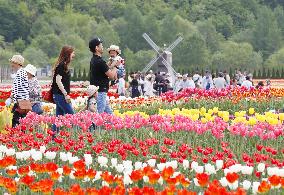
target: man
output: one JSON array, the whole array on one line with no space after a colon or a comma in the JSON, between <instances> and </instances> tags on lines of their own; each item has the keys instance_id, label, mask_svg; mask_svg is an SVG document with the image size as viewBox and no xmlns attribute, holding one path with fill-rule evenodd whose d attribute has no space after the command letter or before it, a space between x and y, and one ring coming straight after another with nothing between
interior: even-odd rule
<instances>
[{"instance_id":1,"label":"man","mask_svg":"<svg viewBox=\"0 0 284 195\"><path fill-rule=\"evenodd\" d=\"M188 76L186 73L184 76L183 74L182 80L180 84L182 86L179 88L183 89L190 88L195 88L195 84L193 80L191 78L189 81Z\"/></svg>"},{"instance_id":2,"label":"man","mask_svg":"<svg viewBox=\"0 0 284 195\"><path fill-rule=\"evenodd\" d=\"M112 114L112 110L109 105L108 96L107 98L107 93L109 89L109 84L110 80L112 80L116 79L117 75L117 64L110 68L102 58L103 51L103 47L102 42L99 38L94 38L96 39L92 39L89 43L89 47L90 51L94 54L90 62L90 85L94 85L99 87L97 98L97 107L98 113L102 113L105 112L109 114Z\"/></svg>"},{"instance_id":3,"label":"man","mask_svg":"<svg viewBox=\"0 0 284 195\"><path fill-rule=\"evenodd\" d=\"M249 79L252 79L248 76L246 76L246 80L242 82L244 83L241 84L242 87L247 87L245 88L249 89L253 86L251 80Z\"/></svg>"},{"instance_id":4,"label":"man","mask_svg":"<svg viewBox=\"0 0 284 195\"><path fill-rule=\"evenodd\" d=\"M26 113L22 113L19 111L19 107L18 102L21 100L29 100L29 85L27 72L24 70L23 66L24 62L24 58L20 55L15 55L8 61L10 61L12 70L16 72L16 75L13 82L12 93L10 98L6 100L6 105L9 106L13 99L14 105L14 106L12 110L13 115L12 122L12 127L14 127L19 124L19 120L20 118L24 118L26 115Z\"/></svg>"},{"instance_id":5,"label":"man","mask_svg":"<svg viewBox=\"0 0 284 195\"><path fill-rule=\"evenodd\" d=\"M212 76L208 70L206 70L205 75L203 78L202 82L203 88L204 89L208 90L213 87L213 83Z\"/></svg>"},{"instance_id":6,"label":"man","mask_svg":"<svg viewBox=\"0 0 284 195\"><path fill-rule=\"evenodd\" d=\"M219 90L225 88L226 86L226 79L225 81L224 76L222 72L219 72L218 77L219 78L214 79L214 84L217 90L218 89Z\"/></svg>"}]
</instances>

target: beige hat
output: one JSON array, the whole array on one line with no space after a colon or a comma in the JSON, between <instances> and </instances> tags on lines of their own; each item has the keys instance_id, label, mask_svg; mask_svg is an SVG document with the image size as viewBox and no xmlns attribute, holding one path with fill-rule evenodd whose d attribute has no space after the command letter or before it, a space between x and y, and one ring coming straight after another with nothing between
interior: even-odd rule
<instances>
[{"instance_id":1,"label":"beige hat","mask_svg":"<svg viewBox=\"0 0 284 195\"><path fill-rule=\"evenodd\" d=\"M93 85L89 85L87 88L87 93L89 97L93 95L98 91L99 87Z\"/></svg>"},{"instance_id":2,"label":"beige hat","mask_svg":"<svg viewBox=\"0 0 284 195\"><path fill-rule=\"evenodd\" d=\"M144 78L149 79L153 76L149 74L147 75L146 76L146 77Z\"/></svg>"},{"instance_id":3,"label":"beige hat","mask_svg":"<svg viewBox=\"0 0 284 195\"><path fill-rule=\"evenodd\" d=\"M15 63L22 66L24 65L24 60L23 56L19 55L12 55L14 56L10 59L9 60L10 62Z\"/></svg>"},{"instance_id":4,"label":"beige hat","mask_svg":"<svg viewBox=\"0 0 284 195\"><path fill-rule=\"evenodd\" d=\"M24 67L25 71L33 75L33 76L37 76L36 75L37 70L36 67L30 64L28 64L25 68Z\"/></svg>"},{"instance_id":5,"label":"beige hat","mask_svg":"<svg viewBox=\"0 0 284 195\"><path fill-rule=\"evenodd\" d=\"M119 46L113 45L111 45L107 50L109 51L107 52L114 51L115 51L119 54L121 54L121 52L119 48Z\"/></svg>"}]
</instances>

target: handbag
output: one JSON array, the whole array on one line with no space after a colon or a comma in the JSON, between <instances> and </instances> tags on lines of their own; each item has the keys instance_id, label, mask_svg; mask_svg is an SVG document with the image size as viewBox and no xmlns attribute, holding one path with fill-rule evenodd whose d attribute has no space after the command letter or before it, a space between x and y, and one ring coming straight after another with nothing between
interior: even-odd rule
<instances>
[{"instance_id":1,"label":"handbag","mask_svg":"<svg viewBox=\"0 0 284 195\"><path fill-rule=\"evenodd\" d=\"M32 106L30 100L18 100L18 107L16 109L17 112L21 114L26 114L30 111L32 110Z\"/></svg>"},{"instance_id":2,"label":"handbag","mask_svg":"<svg viewBox=\"0 0 284 195\"><path fill-rule=\"evenodd\" d=\"M53 97L53 92L52 88L53 84L53 76L52 78L52 82L51 80L50 88L47 92L43 94L43 99L48 102L51 103L55 103Z\"/></svg>"}]
</instances>

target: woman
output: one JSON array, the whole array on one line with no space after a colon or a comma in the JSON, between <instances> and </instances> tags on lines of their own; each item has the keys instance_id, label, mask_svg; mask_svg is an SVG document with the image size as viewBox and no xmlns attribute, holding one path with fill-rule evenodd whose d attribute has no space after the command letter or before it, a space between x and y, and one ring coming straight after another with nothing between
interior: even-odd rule
<instances>
[{"instance_id":1,"label":"woman","mask_svg":"<svg viewBox=\"0 0 284 195\"><path fill-rule=\"evenodd\" d=\"M22 112L21 108L19 106L19 102L23 100L29 100L29 86L27 73L24 69L23 67L24 63L24 58L20 55L15 55L8 61L10 61L12 70L16 72L16 75L13 81L12 93L10 98L6 101L6 105L9 106L13 99L14 105L14 106L12 110L13 115L12 122L12 127L14 127L18 125L20 119L25 117L27 113L26 112Z\"/></svg>"},{"instance_id":2,"label":"woman","mask_svg":"<svg viewBox=\"0 0 284 195\"><path fill-rule=\"evenodd\" d=\"M70 69L70 63L73 59L75 57L75 53L73 47L69 46L64 46L61 50L60 54L57 61L54 66L53 71L53 79L52 88L53 98L56 105L56 116L68 114L74 114L73 108L72 108L70 96L69 97L70 91L70 76L71 78ZM53 130L55 131L55 126L53 126Z\"/></svg>"},{"instance_id":3,"label":"woman","mask_svg":"<svg viewBox=\"0 0 284 195\"><path fill-rule=\"evenodd\" d=\"M132 93L131 97L133 98L141 96L140 95L140 93L138 87L139 85L138 80L139 76L137 75L135 75L133 80L131 82Z\"/></svg>"},{"instance_id":4,"label":"woman","mask_svg":"<svg viewBox=\"0 0 284 195\"><path fill-rule=\"evenodd\" d=\"M154 93L155 91L153 87L153 82L152 78L150 74L148 74L145 78L144 84L144 88L145 92L144 95L147 96L154 96Z\"/></svg>"},{"instance_id":5,"label":"woman","mask_svg":"<svg viewBox=\"0 0 284 195\"><path fill-rule=\"evenodd\" d=\"M42 108L41 107L41 86L40 86L38 81L36 77L36 67L30 64L29 64L24 68L27 73L27 74L29 81L29 96L32 106L32 111L38 114L42 114L43 112Z\"/></svg>"}]
</instances>

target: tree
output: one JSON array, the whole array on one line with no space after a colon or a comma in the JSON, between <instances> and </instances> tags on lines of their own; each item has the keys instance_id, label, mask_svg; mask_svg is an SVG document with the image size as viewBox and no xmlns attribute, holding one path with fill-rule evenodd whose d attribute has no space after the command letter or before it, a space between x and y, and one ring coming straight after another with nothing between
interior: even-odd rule
<instances>
[{"instance_id":1,"label":"tree","mask_svg":"<svg viewBox=\"0 0 284 195\"><path fill-rule=\"evenodd\" d=\"M263 79L267 78L266 70L265 67L263 67L262 76Z\"/></svg>"},{"instance_id":2,"label":"tree","mask_svg":"<svg viewBox=\"0 0 284 195\"><path fill-rule=\"evenodd\" d=\"M280 72L278 68L276 71L275 77L276 79L280 79L281 75L280 77Z\"/></svg>"},{"instance_id":3,"label":"tree","mask_svg":"<svg viewBox=\"0 0 284 195\"><path fill-rule=\"evenodd\" d=\"M86 74L86 69L84 67L83 71L82 80L85 81L88 79L87 72Z\"/></svg>"},{"instance_id":4,"label":"tree","mask_svg":"<svg viewBox=\"0 0 284 195\"><path fill-rule=\"evenodd\" d=\"M252 46L248 43L238 43L240 44L231 41L227 41L227 42L222 43L220 47L220 51L215 52L212 57L212 65L219 68L223 69L234 68L238 68L245 67L248 69L255 69L260 67L262 63L262 58L260 54L254 51Z\"/></svg>"},{"instance_id":5,"label":"tree","mask_svg":"<svg viewBox=\"0 0 284 195\"><path fill-rule=\"evenodd\" d=\"M24 50L23 55L28 62L36 66L37 67L42 67L46 65L52 63L49 60L48 56L40 49L32 47L29 47Z\"/></svg>"},{"instance_id":6,"label":"tree","mask_svg":"<svg viewBox=\"0 0 284 195\"><path fill-rule=\"evenodd\" d=\"M14 40L14 46L16 51L20 53L21 53L25 50L26 44L25 46L25 42L22 38L18 38L20 39Z\"/></svg>"},{"instance_id":7,"label":"tree","mask_svg":"<svg viewBox=\"0 0 284 195\"><path fill-rule=\"evenodd\" d=\"M265 63L266 66L269 67L275 68L284 67L284 48L281 48L281 49L270 56L269 57Z\"/></svg>"},{"instance_id":8,"label":"tree","mask_svg":"<svg viewBox=\"0 0 284 195\"><path fill-rule=\"evenodd\" d=\"M262 78L262 74L260 68L258 71L257 78Z\"/></svg>"},{"instance_id":9,"label":"tree","mask_svg":"<svg viewBox=\"0 0 284 195\"><path fill-rule=\"evenodd\" d=\"M82 79L81 68L79 68L78 75L77 74L78 81L82 81Z\"/></svg>"},{"instance_id":10,"label":"tree","mask_svg":"<svg viewBox=\"0 0 284 195\"><path fill-rule=\"evenodd\" d=\"M62 41L57 35L53 34L48 34L50 35L40 35L36 37L36 38L32 40L31 46L35 48L39 48L40 49L50 57L54 57L58 55L59 55L60 50L63 44L62 45Z\"/></svg>"},{"instance_id":11,"label":"tree","mask_svg":"<svg viewBox=\"0 0 284 195\"><path fill-rule=\"evenodd\" d=\"M276 18L275 17L273 13L270 9L266 7L262 7L259 11L258 16L255 27L253 31L253 38L252 43L255 49L263 54L264 59L267 59L269 55L280 48L282 38L281 37L281 32L277 24Z\"/></svg>"},{"instance_id":12,"label":"tree","mask_svg":"<svg viewBox=\"0 0 284 195\"><path fill-rule=\"evenodd\" d=\"M77 73L77 69L75 67L74 70L72 81L73 79L73 81L77 81L78 79Z\"/></svg>"}]
</instances>

